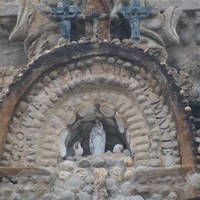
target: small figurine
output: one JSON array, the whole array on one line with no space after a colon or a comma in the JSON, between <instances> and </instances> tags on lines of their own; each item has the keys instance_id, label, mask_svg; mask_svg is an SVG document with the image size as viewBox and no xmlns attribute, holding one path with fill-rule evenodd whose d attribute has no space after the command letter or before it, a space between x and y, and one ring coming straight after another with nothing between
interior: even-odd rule
<instances>
[{"instance_id":1,"label":"small figurine","mask_svg":"<svg viewBox=\"0 0 200 200\"><path fill-rule=\"evenodd\" d=\"M68 41L69 42L70 42L71 32L71 20L74 19L77 14L80 13L80 7L78 6L71 6L70 4L70 0L63 0L63 5L62 7L52 8L51 13L51 14L56 15L56 17L60 19L61 21L61 25L62 37L66 38Z\"/></svg>"},{"instance_id":2,"label":"small figurine","mask_svg":"<svg viewBox=\"0 0 200 200\"><path fill-rule=\"evenodd\" d=\"M105 153L105 148L106 138L105 131L104 131L102 123L98 120L96 120L96 122L91 131L90 136L89 143L90 151L92 155L100 155L104 153Z\"/></svg>"},{"instance_id":3,"label":"small figurine","mask_svg":"<svg viewBox=\"0 0 200 200\"><path fill-rule=\"evenodd\" d=\"M122 144L116 144L113 149L113 153L122 153L123 149L124 148Z\"/></svg>"},{"instance_id":4,"label":"small figurine","mask_svg":"<svg viewBox=\"0 0 200 200\"><path fill-rule=\"evenodd\" d=\"M151 8L145 7L141 7L140 4L140 0L132 0L132 6L127 6L123 7L121 11L124 17L129 20L131 29L131 40L137 42L139 41L140 37L140 20L143 19L147 18L150 14L151 12Z\"/></svg>"},{"instance_id":5,"label":"small figurine","mask_svg":"<svg viewBox=\"0 0 200 200\"><path fill-rule=\"evenodd\" d=\"M74 151L74 155L77 156L82 156L83 152L83 148L81 146L80 142L78 141L75 143L74 143L73 147Z\"/></svg>"}]
</instances>

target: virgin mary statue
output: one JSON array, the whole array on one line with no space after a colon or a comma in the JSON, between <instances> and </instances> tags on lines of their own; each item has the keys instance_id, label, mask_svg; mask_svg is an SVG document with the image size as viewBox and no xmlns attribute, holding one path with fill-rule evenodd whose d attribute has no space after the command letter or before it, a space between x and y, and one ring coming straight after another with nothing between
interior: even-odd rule
<instances>
[{"instance_id":1,"label":"virgin mary statue","mask_svg":"<svg viewBox=\"0 0 200 200\"><path fill-rule=\"evenodd\" d=\"M89 145L91 154L94 155L100 155L104 153L105 153L105 149L106 137L105 131L104 131L102 123L98 120L96 120L96 122L93 127L90 133Z\"/></svg>"}]
</instances>

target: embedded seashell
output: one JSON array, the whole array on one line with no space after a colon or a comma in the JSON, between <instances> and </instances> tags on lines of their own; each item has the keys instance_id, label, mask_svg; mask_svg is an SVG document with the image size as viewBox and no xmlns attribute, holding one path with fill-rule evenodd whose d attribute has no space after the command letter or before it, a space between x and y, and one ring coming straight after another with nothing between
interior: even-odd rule
<instances>
[{"instance_id":1,"label":"embedded seashell","mask_svg":"<svg viewBox=\"0 0 200 200\"><path fill-rule=\"evenodd\" d=\"M191 112L192 109L190 108L192 107L186 106L185 109L186 112Z\"/></svg>"},{"instance_id":2,"label":"embedded seashell","mask_svg":"<svg viewBox=\"0 0 200 200\"><path fill-rule=\"evenodd\" d=\"M118 46L121 45L121 42L116 42L117 47Z\"/></svg>"},{"instance_id":3,"label":"embedded seashell","mask_svg":"<svg viewBox=\"0 0 200 200\"><path fill-rule=\"evenodd\" d=\"M184 90L180 90L180 94L183 95L185 94L185 91Z\"/></svg>"},{"instance_id":4,"label":"embedded seashell","mask_svg":"<svg viewBox=\"0 0 200 200\"><path fill-rule=\"evenodd\" d=\"M167 64L164 62L160 62L160 65L165 66Z\"/></svg>"},{"instance_id":5,"label":"embedded seashell","mask_svg":"<svg viewBox=\"0 0 200 200\"><path fill-rule=\"evenodd\" d=\"M200 155L200 145L198 148L198 152Z\"/></svg>"},{"instance_id":6,"label":"embedded seashell","mask_svg":"<svg viewBox=\"0 0 200 200\"><path fill-rule=\"evenodd\" d=\"M83 44L85 42L83 40L79 40L78 42L79 44Z\"/></svg>"},{"instance_id":7,"label":"embedded seashell","mask_svg":"<svg viewBox=\"0 0 200 200\"><path fill-rule=\"evenodd\" d=\"M132 48L136 48L138 46L136 44L132 44L131 47Z\"/></svg>"},{"instance_id":8,"label":"embedded seashell","mask_svg":"<svg viewBox=\"0 0 200 200\"><path fill-rule=\"evenodd\" d=\"M77 44L77 42L76 41L72 41L71 44Z\"/></svg>"},{"instance_id":9,"label":"embedded seashell","mask_svg":"<svg viewBox=\"0 0 200 200\"><path fill-rule=\"evenodd\" d=\"M121 41L117 38L114 39L110 42L113 43L119 43L117 42L121 43Z\"/></svg>"},{"instance_id":10,"label":"embedded seashell","mask_svg":"<svg viewBox=\"0 0 200 200\"><path fill-rule=\"evenodd\" d=\"M183 103L189 103L188 100L184 100L186 99L182 100Z\"/></svg>"},{"instance_id":11,"label":"embedded seashell","mask_svg":"<svg viewBox=\"0 0 200 200\"><path fill-rule=\"evenodd\" d=\"M170 70L166 73L169 75L173 75L173 71L171 70Z\"/></svg>"}]
</instances>

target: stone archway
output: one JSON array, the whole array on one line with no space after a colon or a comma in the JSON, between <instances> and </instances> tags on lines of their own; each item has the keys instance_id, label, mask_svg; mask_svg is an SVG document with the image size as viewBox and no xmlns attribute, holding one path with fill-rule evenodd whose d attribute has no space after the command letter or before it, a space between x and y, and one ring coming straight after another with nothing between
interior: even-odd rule
<instances>
[{"instance_id":1,"label":"stone archway","mask_svg":"<svg viewBox=\"0 0 200 200\"><path fill-rule=\"evenodd\" d=\"M167 86L167 78L158 69L159 64L151 58L147 56L139 50L129 48L125 51L118 51L120 47L113 44L84 44L84 53L79 51L76 45L74 51L74 55L72 56L73 51L67 52L67 48L72 50L73 47L62 47L40 58L32 64L24 75L20 78L19 83L26 86L19 88L11 84L11 89L14 88L8 97L8 101L10 101L11 108L5 107L3 112L9 112L15 109L7 125L3 118L1 127L5 126L4 131L6 138L1 162L3 166L29 167L46 166L57 166L58 162L60 142L64 130L68 130L63 134L67 140L66 144L67 148L71 147L73 142L79 139L83 140L82 143L87 143L88 132L86 138L80 137L82 131L85 124L85 118L90 117L89 123L93 123L94 117L102 120L107 130L109 138L114 139L115 132L120 144L121 143L131 150L135 166L148 166L157 167L181 164L181 158L179 150L178 132L181 128L179 124L175 124L176 114L170 92ZM107 144L107 150L111 149L115 143ZM83 144L83 145L88 155L87 145ZM102 50L109 52L109 55L105 55ZM124 131L120 130L119 123L123 127ZM51 60L51 54L54 54L54 60ZM61 50L66 50L65 57ZM169 102L164 98L169 95ZM87 113L88 109L93 112ZM63 57L61 63L59 58ZM77 135L78 139L73 140ZM114 131L110 131L113 126ZM182 155L183 160L186 158ZM99 45L97 49L95 45Z\"/></svg>"}]
</instances>

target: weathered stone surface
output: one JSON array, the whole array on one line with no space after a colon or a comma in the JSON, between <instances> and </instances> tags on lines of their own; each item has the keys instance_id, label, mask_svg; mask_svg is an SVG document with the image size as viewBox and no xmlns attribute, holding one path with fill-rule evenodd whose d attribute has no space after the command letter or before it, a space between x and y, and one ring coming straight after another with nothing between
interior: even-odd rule
<instances>
[{"instance_id":1,"label":"weathered stone surface","mask_svg":"<svg viewBox=\"0 0 200 200\"><path fill-rule=\"evenodd\" d=\"M112 178L113 178L119 182L121 182L123 179L122 169L118 167L113 167L109 172Z\"/></svg>"},{"instance_id":2,"label":"weathered stone surface","mask_svg":"<svg viewBox=\"0 0 200 200\"><path fill-rule=\"evenodd\" d=\"M114 185L108 189L108 191L111 197L115 198L118 194L119 188L115 185Z\"/></svg>"},{"instance_id":3,"label":"weathered stone surface","mask_svg":"<svg viewBox=\"0 0 200 200\"><path fill-rule=\"evenodd\" d=\"M144 198L138 195L130 197L130 200L144 200Z\"/></svg>"},{"instance_id":4,"label":"weathered stone surface","mask_svg":"<svg viewBox=\"0 0 200 200\"><path fill-rule=\"evenodd\" d=\"M147 0L146 2L146 6L152 7L157 10L159 11L163 11L167 9L169 7L175 3L175 5L179 7L183 10L194 10L198 8L199 8L199 4L195 0L191 0L189 4L187 1L183 0L178 0L175 2L172 0L167 1L165 0L155 1L157 0ZM156 5L155 3L156 1Z\"/></svg>"},{"instance_id":5,"label":"weathered stone surface","mask_svg":"<svg viewBox=\"0 0 200 200\"><path fill-rule=\"evenodd\" d=\"M70 200L75 200L75 196L73 192L69 191L64 191L61 197L61 200L67 200L65 199Z\"/></svg>"},{"instance_id":6,"label":"weathered stone surface","mask_svg":"<svg viewBox=\"0 0 200 200\"><path fill-rule=\"evenodd\" d=\"M116 111L115 117L118 128L118 130L121 132L119 133L124 133L124 120L123 115L122 115L117 112Z\"/></svg>"},{"instance_id":7,"label":"weathered stone surface","mask_svg":"<svg viewBox=\"0 0 200 200\"><path fill-rule=\"evenodd\" d=\"M83 181L75 177L71 177L69 181L68 180L68 185L71 187L75 187L81 189L79 188L83 187L84 183Z\"/></svg>"},{"instance_id":8,"label":"weathered stone surface","mask_svg":"<svg viewBox=\"0 0 200 200\"><path fill-rule=\"evenodd\" d=\"M78 200L90 200L90 195L85 192L82 192L77 194Z\"/></svg>"},{"instance_id":9,"label":"weathered stone surface","mask_svg":"<svg viewBox=\"0 0 200 200\"><path fill-rule=\"evenodd\" d=\"M43 195L42 199L45 200L53 200L54 199L54 195L50 193L47 193Z\"/></svg>"},{"instance_id":10,"label":"weathered stone surface","mask_svg":"<svg viewBox=\"0 0 200 200\"><path fill-rule=\"evenodd\" d=\"M17 2L15 2L11 4L12 3L7 3L1 2L0 11L1 15L0 13L0 17L4 17L9 16L9 17L13 16L11 17L15 16L13 17L17 16L18 8Z\"/></svg>"},{"instance_id":11,"label":"weathered stone surface","mask_svg":"<svg viewBox=\"0 0 200 200\"><path fill-rule=\"evenodd\" d=\"M60 171L59 178L65 181L68 181L72 175L70 172L62 171L61 173Z\"/></svg>"},{"instance_id":12,"label":"weathered stone surface","mask_svg":"<svg viewBox=\"0 0 200 200\"><path fill-rule=\"evenodd\" d=\"M108 173L106 169L104 168L95 168L97 169L93 169L95 170L93 171L96 178L99 179L101 178L104 179L107 177Z\"/></svg>"},{"instance_id":13,"label":"weathered stone surface","mask_svg":"<svg viewBox=\"0 0 200 200\"><path fill-rule=\"evenodd\" d=\"M131 152L127 149L123 151L123 154L127 156L131 156Z\"/></svg>"},{"instance_id":14,"label":"weathered stone surface","mask_svg":"<svg viewBox=\"0 0 200 200\"><path fill-rule=\"evenodd\" d=\"M31 194L27 197L27 200L36 200L37 196L36 198L36 194L33 193Z\"/></svg>"},{"instance_id":15,"label":"weathered stone surface","mask_svg":"<svg viewBox=\"0 0 200 200\"><path fill-rule=\"evenodd\" d=\"M78 167L85 168L86 168L90 166L90 162L89 161L87 158L83 158L79 161L78 165Z\"/></svg>"},{"instance_id":16,"label":"weathered stone surface","mask_svg":"<svg viewBox=\"0 0 200 200\"><path fill-rule=\"evenodd\" d=\"M126 199L128 198L121 195L116 195L118 196L114 199L117 200L128 200Z\"/></svg>"},{"instance_id":17,"label":"weathered stone surface","mask_svg":"<svg viewBox=\"0 0 200 200\"><path fill-rule=\"evenodd\" d=\"M115 159L111 157L112 158L105 158L105 163L107 167L111 167L115 165L116 163Z\"/></svg>"},{"instance_id":18,"label":"weathered stone surface","mask_svg":"<svg viewBox=\"0 0 200 200\"><path fill-rule=\"evenodd\" d=\"M66 149L65 140L67 137L69 133L66 129L65 131L62 132L60 136L59 143L59 152L61 157L64 157L66 154L67 153Z\"/></svg>"},{"instance_id":19,"label":"weathered stone surface","mask_svg":"<svg viewBox=\"0 0 200 200\"><path fill-rule=\"evenodd\" d=\"M93 184L95 180L95 176L91 175L90 175L86 177L84 181L86 184Z\"/></svg>"},{"instance_id":20,"label":"weathered stone surface","mask_svg":"<svg viewBox=\"0 0 200 200\"><path fill-rule=\"evenodd\" d=\"M121 161L122 163L125 167L132 167L133 165L133 159L130 157L125 157L124 159L123 157Z\"/></svg>"},{"instance_id":21,"label":"weathered stone surface","mask_svg":"<svg viewBox=\"0 0 200 200\"><path fill-rule=\"evenodd\" d=\"M85 192L89 194L91 194L93 190L92 186L88 186L84 187L82 191ZM93 181L92 185L94 183Z\"/></svg>"},{"instance_id":22,"label":"weathered stone surface","mask_svg":"<svg viewBox=\"0 0 200 200\"><path fill-rule=\"evenodd\" d=\"M67 120L69 125L73 124L76 120L76 116L74 112L68 112L68 119Z\"/></svg>"},{"instance_id":23,"label":"weathered stone surface","mask_svg":"<svg viewBox=\"0 0 200 200\"><path fill-rule=\"evenodd\" d=\"M54 195L57 196L61 196L64 191L62 191L64 190L58 187L54 186L53 191L54 191Z\"/></svg>"},{"instance_id":24,"label":"weathered stone surface","mask_svg":"<svg viewBox=\"0 0 200 200\"><path fill-rule=\"evenodd\" d=\"M95 107L91 105L90 105L83 107L78 114L82 117L83 117L87 114L93 114L95 110Z\"/></svg>"},{"instance_id":25,"label":"weathered stone surface","mask_svg":"<svg viewBox=\"0 0 200 200\"><path fill-rule=\"evenodd\" d=\"M97 158L96 156L94 160L92 160L92 162L93 166L98 167L104 167L104 159L99 156L97 156Z\"/></svg>"},{"instance_id":26,"label":"weathered stone surface","mask_svg":"<svg viewBox=\"0 0 200 200\"><path fill-rule=\"evenodd\" d=\"M176 193L172 192L168 195L167 200L178 200L178 197Z\"/></svg>"},{"instance_id":27,"label":"weathered stone surface","mask_svg":"<svg viewBox=\"0 0 200 200\"><path fill-rule=\"evenodd\" d=\"M107 117L112 117L114 115L115 111L113 109L105 107L102 106L101 108L100 106L100 110L103 115Z\"/></svg>"},{"instance_id":28,"label":"weathered stone surface","mask_svg":"<svg viewBox=\"0 0 200 200\"><path fill-rule=\"evenodd\" d=\"M117 185L117 181L113 178L110 177L106 179L106 185L108 189L111 189L113 185Z\"/></svg>"},{"instance_id":29,"label":"weathered stone surface","mask_svg":"<svg viewBox=\"0 0 200 200\"><path fill-rule=\"evenodd\" d=\"M162 200L162 196L159 194L154 194L151 198L151 200Z\"/></svg>"},{"instance_id":30,"label":"weathered stone surface","mask_svg":"<svg viewBox=\"0 0 200 200\"><path fill-rule=\"evenodd\" d=\"M129 167L129 169L128 167L124 173L124 179L127 180L128 180L132 179L134 174L133 173L134 168L133 167Z\"/></svg>"},{"instance_id":31,"label":"weathered stone surface","mask_svg":"<svg viewBox=\"0 0 200 200\"><path fill-rule=\"evenodd\" d=\"M125 196L129 196L130 194L131 183L130 182L126 182L121 185L122 194Z\"/></svg>"},{"instance_id":32,"label":"weathered stone surface","mask_svg":"<svg viewBox=\"0 0 200 200\"><path fill-rule=\"evenodd\" d=\"M82 168L78 167L80 168L76 168L73 173L74 173L75 176L80 179L83 180L87 177L88 173L87 169Z\"/></svg>"}]
</instances>

